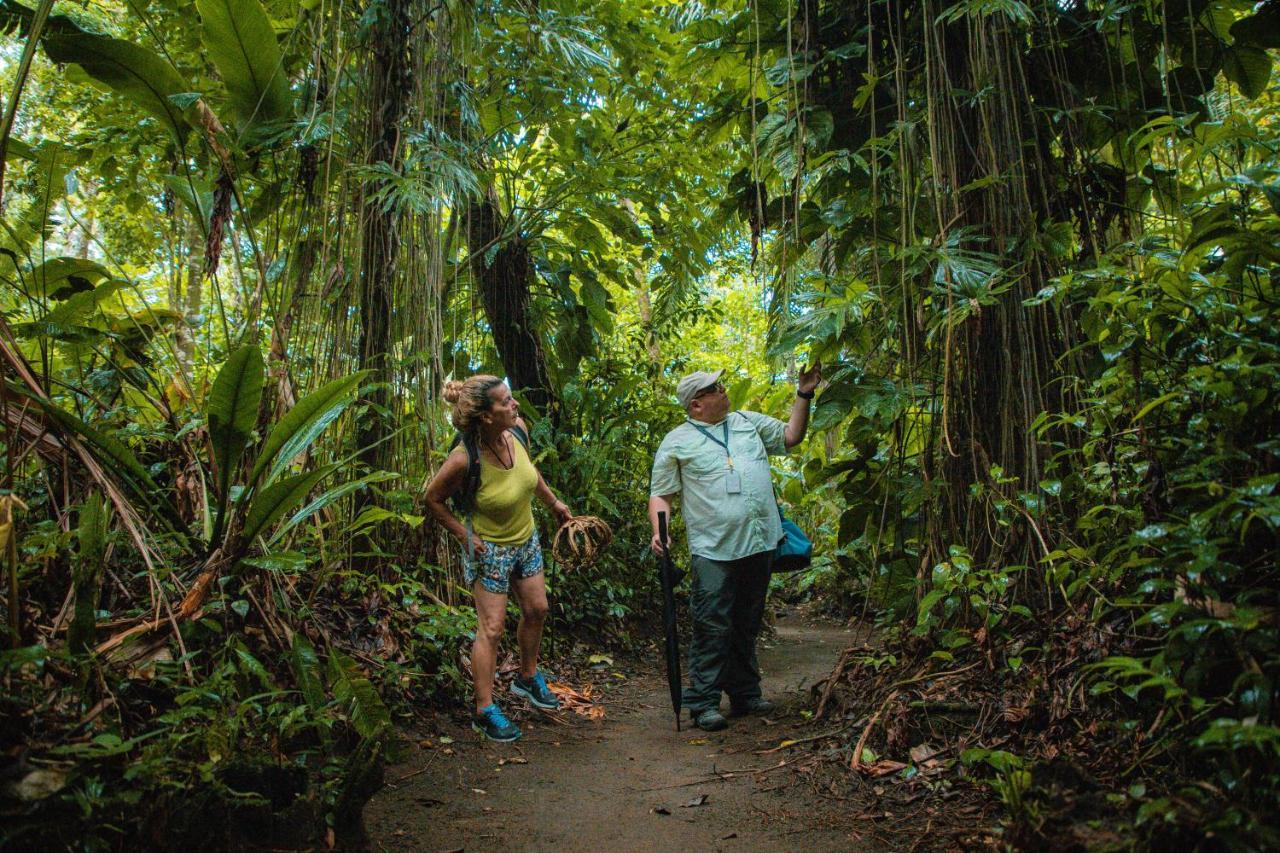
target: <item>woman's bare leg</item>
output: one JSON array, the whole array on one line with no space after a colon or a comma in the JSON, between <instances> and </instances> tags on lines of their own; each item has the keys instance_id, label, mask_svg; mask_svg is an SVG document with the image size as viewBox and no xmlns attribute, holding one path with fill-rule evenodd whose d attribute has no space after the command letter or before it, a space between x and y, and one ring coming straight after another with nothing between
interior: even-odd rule
<instances>
[{"instance_id":1,"label":"woman's bare leg","mask_svg":"<svg viewBox=\"0 0 1280 853\"><path fill-rule=\"evenodd\" d=\"M532 677L536 671L541 638L549 607L547 599L544 574L541 572L528 578L512 579L511 589L521 609L521 616L517 631L517 639L520 651L520 677L527 679Z\"/></svg>"},{"instance_id":2,"label":"woman's bare leg","mask_svg":"<svg viewBox=\"0 0 1280 853\"><path fill-rule=\"evenodd\" d=\"M474 585L474 598L479 619L472 649L471 662L474 681L475 707L478 712L493 702L493 686L496 669L497 649L503 630L507 600L507 595L487 591L478 580Z\"/></svg>"}]
</instances>

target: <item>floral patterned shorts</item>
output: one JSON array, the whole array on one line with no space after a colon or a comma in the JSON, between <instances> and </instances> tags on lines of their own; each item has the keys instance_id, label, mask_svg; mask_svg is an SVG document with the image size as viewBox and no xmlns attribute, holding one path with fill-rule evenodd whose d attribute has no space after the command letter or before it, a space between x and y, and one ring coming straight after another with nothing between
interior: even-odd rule
<instances>
[{"instance_id":1,"label":"floral patterned shorts","mask_svg":"<svg viewBox=\"0 0 1280 853\"><path fill-rule=\"evenodd\" d=\"M543 559L538 534L536 529L528 541L517 545L500 545L485 541L486 552L477 558L464 553L463 558L464 578L468 587L472 587L478 578L485 590L493 593L505 595L509 593L510 580L533 577L543 571Z\"/></svg>"}]
</instances>

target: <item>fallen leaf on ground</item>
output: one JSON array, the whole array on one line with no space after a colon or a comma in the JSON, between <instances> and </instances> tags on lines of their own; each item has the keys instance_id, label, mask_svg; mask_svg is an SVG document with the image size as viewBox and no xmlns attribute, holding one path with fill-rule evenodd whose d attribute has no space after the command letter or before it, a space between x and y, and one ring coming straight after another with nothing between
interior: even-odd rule
<instances>
[{"instance_id":1,"label":"fallen leaf on ground","mask_svg":"<svg viewBox=\"0 0 1280 853\"><path fill-rule=\"evenodd\" d=\"M878 777L897 772L907 767L906 763L895 761L888 759L882 759L870 764L864 764L859 766L859 770L865 774L872 777Z\"/></svg>"},{"instance_id":2,"label":"fallen leaf on ground","mask_svg":"<svg viewBox=\"0 0 1280 853\"><path fill-rule=\"evenodd\" d=\"M1027 718L1031 712L1029 707L1023 706L1018 707L1011 707L1004 709L1002 716L1005 722L1019 722Z\"/></svg>"},{"instance_id":3,"label":"fallen leaf on ground","mask_svg":"<svg viewBox=\"0 0 1280 853\"><path fill-rule=\"evenodd\" d=\"M488 793L484 789L476 788L471 788L472 792L482 795L486 795Z\"/></svg>"},{"instance_id":4,"label":"fallen leaf on ground","mask_svg":"<svg viewBox=\"0 0 1280 853\"><path fill-rule=\"evenodd\" d=\"M613 662L612 658L606 655L600 654L594 654L588 657L588 664L594 665L601 664L612 666Z\"/></svg>"},{"instance_id":5,"label":"fallen leaf on ground","mask_svg":"<svg viewBox=\"0 0 1280 853\"><path fill-rule=\"evenodd\" d=\"M512 764L528 764L528 760L523 757L515 756L517 757L505 758L499 759L499 765Z\"/></svg>"},{"instance_id":6,"label":"fallen leaf on ground","mask_svg":"<svg viewBox=\"0 0 1280 853\"><path fill-rule=\"evenodd\" d=\"M704 794L701 794L686 803L682 804L681 808L687 808L698 807L706 804L708 800L708 795Z\"/></svg>"},{"instance_id":7,"label":"fallen leaf on ground","mask_svg":"<svg viewBox=\"0 0 1280 853\"><path fill-rule=\"evenodd\" d=\"M19 781L10 785L9 793L21 801L30 802L46 798L62 789L67 783L67 773L57 768L31 770Z\"/></svg>"},{"instance_id":8,"label":"fallen leaf on ground","mask_svg":"<svg viewBox=\"0 0 1280 853\"><path fill-rule=\"evenodd\" d=\"M707 738L693 738L686 742L690 745L704 745L709 742Z\"/></svg>"},{"instance_id":9,"label":"fallen leaf on ground","mask_svg":"<svg viewBox=\"0 0 1280 853\"><path fill-rule=\"evenodd\" d=\"M454 738L447 736L441 736L439 739L440 743L445 744L450 744L454 743Z\"/></svg>"},{"instance_id":10,"label":"fallen leaf on ground","mask_svg":"<svg viewBox=\"0 0 1280 853\"><path fill-rule=\"evenodd\" d=\"M920 763L930 758L936 751L929 743L924 743L910 749L909 753L912 763Z\"/></svg>"},{"instance_id":11,"label":"fallen leaf on ground","mask_svg":"<svg viewBox=\"0 0 1280 853\"><path fill-rule=\"evenodd\" d=\"M671 813L667 808L659 806L651 809L651 813L663 815L670 815Z\"/></svg>"},{"instance_id":12,"label":"fallen leaf on ground","mask_svg":"<svg viewBox=\"0 0 1280 853\"><path fill-rule=\"evenodd\" d=\"M731 832L727 834L722 836L717 840L727 840L732 839L737 837L737 832Z\"/></svg>"},{"instance_id":13,"label":"fallen leaf on ground","mask_svg":"<svg viewBox=\"0 0 1280 853\"><path fill-rule=\"evenodd\" d=\"M588 684L579 691L568 685L555 682L548 682L548 689L559 698L561 710L571 710L575 713L593 720L601 720L605 714L604 706L596 702L593 693L593 685Z\"/></svg>"}]
</instances>

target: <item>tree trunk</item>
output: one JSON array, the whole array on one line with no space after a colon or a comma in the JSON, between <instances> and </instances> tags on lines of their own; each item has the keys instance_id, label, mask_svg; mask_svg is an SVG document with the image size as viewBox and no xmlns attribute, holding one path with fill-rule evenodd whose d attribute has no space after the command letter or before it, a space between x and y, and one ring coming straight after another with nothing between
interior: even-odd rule
<instances>
[{"instance_id":1,"label":"tree trunk","mask_svg":"<svg viewBox=\"0 0 1280 853\"><path fill-rule=\"evenodd\" d=\"M519 233L503 240L503 224L492 192L482 201L473 203L470 209L468 232L472 271L480 293L482 303L504 371L514 390L518 390L542 414L549 416L555 425L559 424L558 402L551 383L542 346L530 314L530 290L533 274L527 243Z\"/></svg>"},{"instance_id":2,"label":"tree trunk","mask_svg":"<svg viewBox=\"0 0 1280 853\"><path fill-rule=\"evenodd\" d=\"M949 544L965 544L979 561L1034 562L1036 545L1022 523L1002 531L989 495L994 492L1015 506L1017 492L1036 492L1045 460L1040 438L1030 428L1039 412L1063 410L1061 366L1072 340L1071 318L1048 306L1024 306L1055 272L1055 261L1035 249L1018 281L991 304L973 307L970 317L952 328L941 353L945 383L942 439L927 465L926 477L942 484L940 510L931 517L932 562L946 559ZM1011 253L1021 251L1051 213L1045 187L1052 185L1053 164L1022 141L1028 129L1036 127L1018 27L995 17L932 25L929 90L934 180L942 187L962 187L989 180L981 189L947 195L940 203L941 221L984 237L964 247L976 251ZM994 85L1001 97L983 100L965 99L955 94ZM941 10L930 6L924 20L935 21ZM998 483L992 472L997 466L1007 480Z\"/></svg>"},{"instance_id":3,"label":"tree trunk","mask_svg":"<svg viewBox=\"0 0 1280 853\"><path fill-rule=\"evenodd\" d=\"M357 435L362 461L372 467L383 467L389 450L383 439L389 434L390 380L391 321L398 257L400 216L398 208L379 198L381 180L369 180L362 201L362 250L359 289L360 367L373 371L372 387L365 397L371 408L360 420ZM414 91L409 39L411 29L410 0L381 0L382 12L375 16L369 39L370 57L368 102L371 106L367 136L368 166L381 166L394 174L401 171L404 152L401 144L401 126Z\"/></svg>"}]
</instances>

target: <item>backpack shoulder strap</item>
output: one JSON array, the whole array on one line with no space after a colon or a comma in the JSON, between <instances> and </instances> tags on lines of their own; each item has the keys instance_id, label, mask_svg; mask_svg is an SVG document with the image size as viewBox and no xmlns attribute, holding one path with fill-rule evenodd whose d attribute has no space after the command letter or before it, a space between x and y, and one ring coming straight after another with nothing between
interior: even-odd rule
<instances>
[{"instance_id":1,"label":"backpack shoulder strap","mask_svg":"<svg viewBox=\"0 0 1280 853\"><path fill-rule=\"evenodd\" d=\"M453 497L456 508L462 513L469 516L474 503L475 495L479 488L481 476L479 446L474 440L457 432L450 446L450 452L461 444L467 453L468 461L467 469L462 484Z\"/></svg>"},{"instance_id":2,"label":"backpack shoulder strap","mask_svg":"<svg viewBox=\"0 0 1280 853\"><path fill-rule=\"evenodd\" d=\"M529 437L526 431L518 425L514 425L509 430L521 443L525 447L526 451L529 449Z\"/></svg>"}]
</instances>

